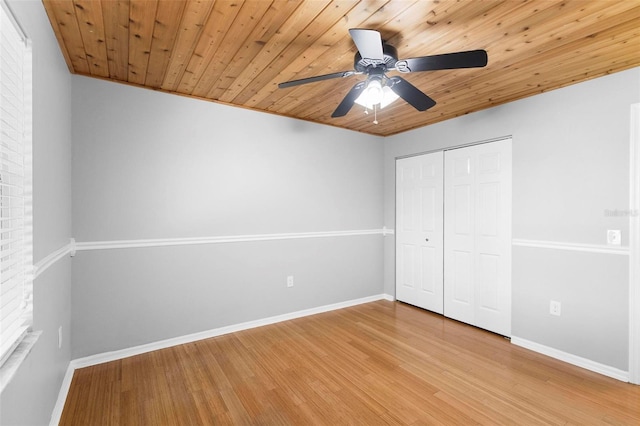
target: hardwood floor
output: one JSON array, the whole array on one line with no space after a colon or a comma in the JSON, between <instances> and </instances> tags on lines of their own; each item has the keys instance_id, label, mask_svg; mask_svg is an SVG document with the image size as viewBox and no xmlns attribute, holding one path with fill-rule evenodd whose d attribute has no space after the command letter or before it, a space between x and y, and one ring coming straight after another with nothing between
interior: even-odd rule
<instances>
[{"instance_id":1,"label":"hardwood floor","mask_svg":"<svg viewBox=\"0 0 640 426\"><path fill-rule=\"evenodd\" d=\"M489 425L504 424L532 425L545 424L640 424L640 388L535 353L511 344L507 339L401 303L380 301L218 337L76 370L61 419L60 425L207 425L230 424L246 425L403 424Z\"/></svg>"}]
</instances>

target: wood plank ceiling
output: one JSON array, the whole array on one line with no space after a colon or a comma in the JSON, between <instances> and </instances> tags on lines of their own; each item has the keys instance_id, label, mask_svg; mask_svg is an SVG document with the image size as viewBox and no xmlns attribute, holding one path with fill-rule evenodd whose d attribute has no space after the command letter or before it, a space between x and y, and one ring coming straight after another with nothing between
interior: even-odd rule
<instances>
[{"instance_id":1,"label":"wood plank ceiling","mask_svg":"<svg viewBox=\"0 0 640 426\"><path fill-rule=\"evenodd\" d=\"M372 134L387 136L640 65L640 0L486 0L299 0L187 0L183 1L149 0L42 0L70 71L74 73L350 129ZM366 77L359 75L284 89L276 87L280 82L353 69L353 59L356 49L348 33L348 28L368 28L380 31L384 39L399 50L399 59L483 48L488 52L489 62L486 68L437 71L403 74L406 79L437 101L437 106L420 113L400 99L378 113L378 125L357 105L344 117L331 119L331 114L352 86Z\"/></svg>"}]
</instances>

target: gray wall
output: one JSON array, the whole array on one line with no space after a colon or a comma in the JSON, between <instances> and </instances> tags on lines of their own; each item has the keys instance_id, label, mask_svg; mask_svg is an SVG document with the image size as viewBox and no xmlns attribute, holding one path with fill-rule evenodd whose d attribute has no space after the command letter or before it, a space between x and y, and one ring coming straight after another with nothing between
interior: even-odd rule
<instances>
[{"instance_id":1,"label":"gray wall","mask_svg":"<svg viewBox=\"0 0 640 426\"><path fill-rule=\"evenodd\" d=\"M71 77L62 56L41 3L37 1L18 1L10 0L9 3L21 25L33 43L33 146L34 182L33 187L34 209L34 262L38 262L51 253L67 244L71 235ZM71 262L68 258L54 264L34 281L34 329L44 331L29 355L1 396L0 425L35 425L48 424L65 373L70 360L70 320ZM63 347L58 349L58 326L63 326Z\"/></svg>"},{"instance_id":2,"label":"gray wall","mask_svg":"<svg viewBox=\"0 0 640 426\"><path fill-rule=\"evenodd\" d=\"M381 229L383 222L383 146L380 138L266 114L75 76L73 80L73 230L77 242L373 229ZM304 240L81 252L73 259L73 358L124 348L237 323L382 293L383 288L382 235ZM286 275L294 275L295 288L286 289Z\"/></svg>"},{"instance_id":3,"label":"gray wall","mask_svg":"<svg viewBox=\"0 0 640 426\"><path fill-rule=\"evenodd\" d=\"M382 293L382 236L366 236L276 241L248 242L218 245L162 247L80 252L74 260L73 327L74 333L74 358L124 348L244 322ZM286 288L286 275L294 275L294 288Z\"/></svg>"},{"instance_id":4,"label":"gray wall","mask_svg":"<svg viewBox=\"0 0 640 426\"><path fill-rule=\"evenodd\" d=\"M640 69L636 68L419 129L385 139L385 225L393 229L395 220L395 157L408 155L512 135L513 139L513 238L587 244L606 244L606 229L622 229L622 245L628 245L628 219L623 217L607 217L604 210L629 209L629 128L630 104L640 102ZM514 246L513 251L513 302L512 331L513 335L626 371L628 367L628 260L626 256L574 252L564 253L548 249L537 249ZM385 293L394 294L394 240L385 239ZM549 318L549 303L551 299L563 302L562 316Z\"/></svg>"}]
</instances>

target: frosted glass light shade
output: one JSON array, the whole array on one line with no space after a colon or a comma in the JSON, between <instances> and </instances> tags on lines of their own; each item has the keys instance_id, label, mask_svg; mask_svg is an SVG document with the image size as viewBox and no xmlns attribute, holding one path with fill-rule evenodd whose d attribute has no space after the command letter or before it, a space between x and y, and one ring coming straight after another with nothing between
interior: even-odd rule
<instances>
[{"instance_id":1,"label":"frosted glass light shade","mask_svg":"<svg viewBox=\"0 0 640 426\"><path fill-rule=\"evenodd\" d=\"M378 80L372 80L363 92L354 102L368 109L373 109L374 105L379 105L378 108L381 109L398 99L398 95L393 92L390 87L386 86L382 87Z\"/></svg>"}]
</instances>

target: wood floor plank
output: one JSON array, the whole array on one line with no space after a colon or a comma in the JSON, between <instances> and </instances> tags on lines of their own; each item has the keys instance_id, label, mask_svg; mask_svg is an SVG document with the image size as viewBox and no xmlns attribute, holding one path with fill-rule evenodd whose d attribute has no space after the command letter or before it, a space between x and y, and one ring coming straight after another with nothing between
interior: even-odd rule
<instances>
[{"instance_id":1,"label":"wood floor plank","mask_svg":"<svg viewBox=\"0 0 640 426\"><path fill-rule=\"evenodd\" d=\"M103 364L76 370L59 425L254 425L328 425L343 424L366 425L474 425L517 424L534 425L599 424L640 425L640 387L618 381L515 346L503 337L397 302L379 301L195 342Z\"/></svg>"}]
</instances>

